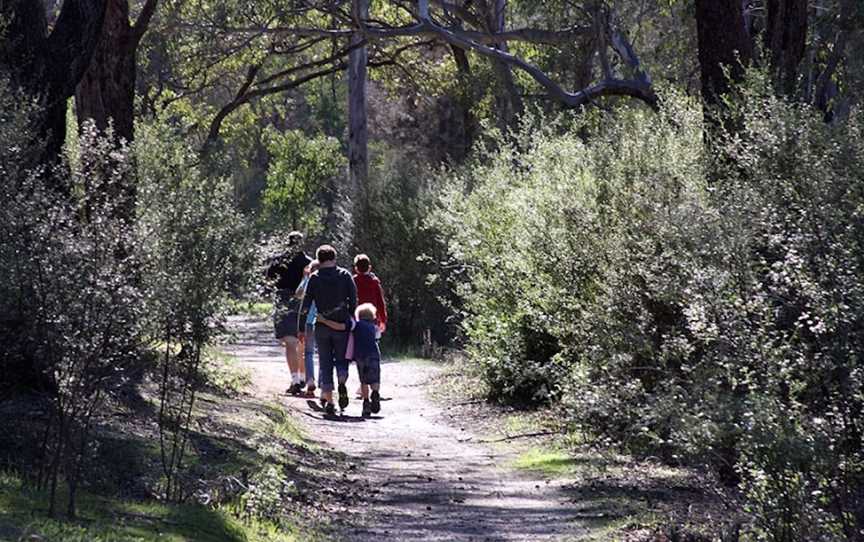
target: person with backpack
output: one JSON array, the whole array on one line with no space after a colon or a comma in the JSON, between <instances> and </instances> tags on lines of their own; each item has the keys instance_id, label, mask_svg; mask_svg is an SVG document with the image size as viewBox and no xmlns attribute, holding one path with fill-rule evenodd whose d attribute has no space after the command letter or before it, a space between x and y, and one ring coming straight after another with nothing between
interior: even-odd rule
<instances>
[{"instance_id":1,"label":"person with backpack","mask_svg":"<svg viewBox=\"0 0 864 542\"><path fill-rule=\"evenodd\" d=\"M318 314L326 319L343 323L353 316L357 305L357 292L351 273L345 269L336 265L336 249L326 244L319 247L316 252L316 257L319 263L319 269L310 276L302 302L302 318L307 318L309 310L314 302ZM339 396L339 406L342 411L348 406L349 398L345 384L348 377L348 363L345 356L350 331L333 329L323 325L315 327L314 333L319 355L319 387L321 391L320 401L326 413L332 416L335 412L333 397L334 384L333 373L335 369Z\"/></svg>"},{"instance_id":2,"label":"person with backpack","mask_svg":"<svg viewBox=\"0 0 864 542\"><path fill-rule=\"evenodd\" d=\"M297 295L297 290L304 276L304 270L313 260L302 250L303 234L297 230L288 234L288 245L284 253L268 259L265 275L274 290L274 311L273 316L274 334L285 349L286 361L291 375L292 383L286 392L296 395L303 390L302 362L299 350L301 333L299 315L301 300Z\"/></svg>"}]
</instances>

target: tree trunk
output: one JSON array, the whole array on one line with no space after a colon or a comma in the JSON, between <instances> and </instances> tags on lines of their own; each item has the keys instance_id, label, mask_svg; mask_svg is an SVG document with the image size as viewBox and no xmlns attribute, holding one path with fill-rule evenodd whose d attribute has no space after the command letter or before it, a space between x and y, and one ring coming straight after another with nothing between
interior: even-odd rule
<instances>
[{"instance_id":1,"label":"tree trunk","mask_svg":"<svg viewBox=\"0 0 864 542\"><path fill-rule=\"evenodd\" d=\"M133 113L136 70L137 41L134 37L133 29L129 22L129 9L127 0L108 0L102 35L88 70L78 85L76 92L76 106L79 125L88 119L92 119L101 131L105 131L112 120L116 137L131 141L134 135Z\"/></svg>"},{"instance_id":2,"label":"tree trunk","mask_svg":"<svg viewBox=\"0 0 864 542\"><path fill-rule=\"evenodd\" d=\"M36 118L37 134L45 143L44 152L40 159L41 163L54 163L59 159L65 139L66 110L68 98L74 95L75 88L87 69L100 35L105 11L106 0L65 0L52 31L49 35L44 5L41 0L3 0L0 4L0 19L7 21L5 40L0 46L0 69L10 74L12 84L23 91L28 97L40 100L42 113Z\"/></svg>"},{"instance_id":3,"label":"tree trunk","mask_svg":"<svg viewBox=\"0 0 864 542\"><path fill-rule=\"evenodd\" d=\"M696 14L698 45L698 54L701 70L702 94L706 103L710 104L717 103L719 96L727 92L730 87L729 83L740 81L743 76L745 67L749 64L752 57L752 47L743 16L742 4L740 0L696 0ZM723 72L728 69L729 77Z\"/></svg>"},{"instance_id":4,"label":"tree trunk","mask_svg":"<svg viewBox=\"0 0 864 542\"><path fill-rule=\"evenodd\" d=\"M504 92L497 95L495 99L501 123L504 129L513 127L523 109L522 100L510 66L502 61L493 61L494 70ZM489 0L490 3L487 8L487 23L489 31L493 33L503 32L506 27L506 0ZM506 41L490 45L494 48L507 52L508 48Z\"/></svg>"},{"instance_id":5,"label":"tree trunk","mask_svg":"<svg viewBox=\"0 0 864 542\"><path fill-rule=\"evenodd\" d=\"M459 96L456 102L461 123L460 141L450 153L450 158L460 161L467 157L473 143L477 123L471 111L474 100L474 94L471 65L465 50L451 44L451 50L457 69L460 87Z\"/></svg>"},{"instance_id":6,"label":"tree trunk","mask_svg":"<svg viewBox=\"0 0 864 542\"><path fill-rule=\"evenodd\" d=\"M798 67L805 53L808 18L808 9L807 0L768 0L767 6L766 37L765 41L770 51L772 66L776 73L778 88L782 93L789 94L794 93L798 75Z\"/></svg>"},{"instance_id":7,"label":"tree trunk","mask_svg":"<svg viewBox=\"0 0 864 542\"><path fill-rule=\"evenodd\" d=\"M348 126L349 130L348 153L348 184L350 197L353 198L353 218L352 222L355 226L366 202L366 195L368 172L367 86L367 65L368 57L367 48L363 46L353 50L349 54L348 77ZM368 18L369 0L353 0L353 9L356 18L363 19ZM352 46L364 39L359 31L351 39Z\"/></svg>"},{"instance_id":8,"label":"tree trunk","mask_svg":"<svg viewBox=\"0 0 864 542\"><path fill-rule=\"evenodd\" d=\"M121 139L130 142L134 139L134 104L138 45L155 10L158 0L148 0L143 6L137 22L134 26L130 23L129 0L107 0L103 30L89 67L76 88L76 107L79 126L89 119L93 120L100 131L105 132L111 123L118 144ZM134 215L136 196L135 186L127 176L104 195L119 202L118 210L122 218L130 222Z\"/></svg>"}]
</instances>

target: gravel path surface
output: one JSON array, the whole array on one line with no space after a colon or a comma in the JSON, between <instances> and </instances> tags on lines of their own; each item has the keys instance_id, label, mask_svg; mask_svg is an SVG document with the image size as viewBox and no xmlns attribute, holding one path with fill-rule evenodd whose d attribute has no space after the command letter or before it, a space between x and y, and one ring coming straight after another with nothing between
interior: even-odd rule
<instances>
[{"instance_id":1,"label":"gravel path surface","mask_svg":"<svg viewBox=\"0 0 864 542\"><path fill-rule=\"evenodd\" d=\"M545 480L510 468L513 454L504 447L483 444L471 428L455 425L445 409L426 398L428 383L439 369L431 365L386 360L382 366L382 411L368 420L360 416L361 402L353 398L343 416L325 417L314 401L285 396L288 380L283 351L273 339L269 322L261 319L237 318L231 322L238 338L224 349L251 370L256 395L263 399L275 399L288 406L307 434L323 448L337 450L347 455L346 472L377 489L370 491L364 511L351 517L361 519L360 524L342 525L335 539L349 541L553 541L578 539L590 531L558 482ZM357 387L355 369L352 365L348 391L353 392Z\"/></svg>"}]
</instances>

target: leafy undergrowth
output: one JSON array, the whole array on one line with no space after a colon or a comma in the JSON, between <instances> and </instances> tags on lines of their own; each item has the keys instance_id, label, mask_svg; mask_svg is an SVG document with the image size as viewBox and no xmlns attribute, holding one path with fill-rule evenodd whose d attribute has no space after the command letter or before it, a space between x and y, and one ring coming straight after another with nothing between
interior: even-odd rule
<instances>
[{"instance_id":1,"label":"leafy undergrowth","mask_svg":"<svg viewBox=\"0 0 864 542\"><path fill-rule=\"evenodd\" d=\"M109 542L130 540L176 542L194 541L209 542L289 542L311 540L309 535L287 521L277 522L242 516L236 506L208 507L196 504L169 504L150 501L135 501L97 496L86 492L79 497L79 516L77 520L54 520L46 517L48 497L46 493L28 490L16 476L8 473L0 476L0 540L37 540L47 542Z\"/></svg>"},{"instance_id":2,"label":"leafy undergrowth","mask_svg":"<svg viewBox=\"0 0 864 542\"><path fill-rule=\"evenodd\" d=\"M200 394L196 405L182 477L186 497L183 504L168 503L159 497L164 483L160 455L155 388L144 379L126 402L113 404L98 420L95 429L96 446L87 473L85 486L79 492L79 520L47 518L47 495L23 484L17 472L32 472L37 460L39 429L45 405L30 396L12 397L0 404L0 480L0 540L85 541L124 541L128 540L284 542L326 540L331 520L353 494L338 475L338 454L321 452L294 422L283 404L264 402L229 387ZM226 379L235 382L238 378L226 372Z\"/></svg>"}]
</instances>

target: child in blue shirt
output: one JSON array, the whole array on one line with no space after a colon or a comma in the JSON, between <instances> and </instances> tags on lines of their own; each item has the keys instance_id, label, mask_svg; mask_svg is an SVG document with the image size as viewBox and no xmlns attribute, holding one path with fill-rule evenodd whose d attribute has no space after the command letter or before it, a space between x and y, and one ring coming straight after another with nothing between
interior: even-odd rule
<instances>
[{"instance_id":1,"label":"child in blue shirt","mask_svg":"<svg viewBox=\"0 0 864 542\"><path fill-rule=\"evenodd\" d=\"M361 384L361 394L363 398L363 416L367 417L374 413L380 412L380 351L376 337L378 327L376 321L376 306L370 303L364 303L357 307L355 314L357 319L342 323L329 320L318 314L317 322L339 331L353 329L353 337L354 341L353 358L356 361Z\"/></svg>"}]
</instances>

